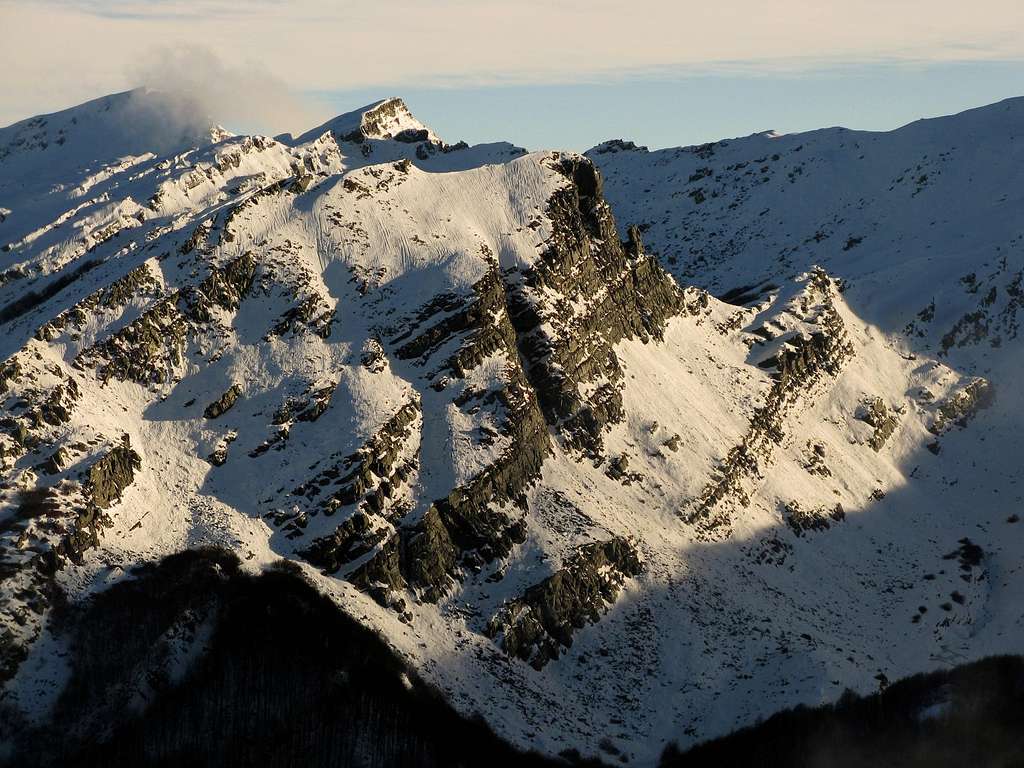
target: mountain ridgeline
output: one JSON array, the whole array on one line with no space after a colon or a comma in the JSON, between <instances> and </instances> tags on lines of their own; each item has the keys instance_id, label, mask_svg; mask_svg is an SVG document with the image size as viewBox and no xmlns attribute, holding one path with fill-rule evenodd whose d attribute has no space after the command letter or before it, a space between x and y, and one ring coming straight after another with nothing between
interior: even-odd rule
<instances>
[{"instance_id":1,"label":"mountain ridgeline","mask_svg":"<svg viewBox=\"0 0 1024 768\"><path fill-rule=\"evenodd\" d=\"M862 727L870 701L895 701L888 681L1021 650L1019 575L1024 553L1015 457L1023 435L1018 387L1024 236L1019 175L1024 104L1017 100L880 134L833 129L794 136L770 134L654 153L618 139L581 154L445 142L393 98L338 117L298 137L235 136L214 125L162 114L170 102L143 89L0 128L0 462L0 760L57 764L420 765L695 764L769 743L804 749L785 729L818 717L822 733ZM948 691L997 664L1021 676L1013 657L915 681L883 743L849 759L909 755L932 722L974 728L980 711L1020 706L1013 684L979 701ZM993 754L1015 749L1009 720L991 726ZM817 706L737 734L726 735L795 706Z\"/></svg>"}]
</instances>

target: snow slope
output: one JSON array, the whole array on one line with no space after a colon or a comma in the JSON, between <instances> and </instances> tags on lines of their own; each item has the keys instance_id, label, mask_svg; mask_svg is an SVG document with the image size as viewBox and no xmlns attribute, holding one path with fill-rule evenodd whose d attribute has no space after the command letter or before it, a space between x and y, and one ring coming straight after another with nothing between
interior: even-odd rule
<instances>
[{"instance_id":1,"label":"snow slope","mask_svg":"<svg viewBox=\"0 0 1024 768\"><path fill-rule=\"evenodd\" d=\"M511 742L556 754L566 749L638 765L654 765L665 745L712 738L794 703L819 703L921 670L1021 648L1023 528L1017 524L1021 402L1012 381L1021 364L1017 330L1022 260L1016 131L1023 102L1015 101L878 135L834 129L797 136L762 135L696 148L648 152L609 142L583 157L497 145L446 145L393 99L339 117L300 137L230 136L219 130L115 136L110 117L134 91L0 130L0 208L4 492L0 515L3 658L7 711L29 723L45 721L66 681L61 634L46 623L55 602L82 599L127 576L133 564L209 543L233 550L252 571L290 560L343 610L374 628L464 713L477 712Z\"/></svg>"}]
</instances>

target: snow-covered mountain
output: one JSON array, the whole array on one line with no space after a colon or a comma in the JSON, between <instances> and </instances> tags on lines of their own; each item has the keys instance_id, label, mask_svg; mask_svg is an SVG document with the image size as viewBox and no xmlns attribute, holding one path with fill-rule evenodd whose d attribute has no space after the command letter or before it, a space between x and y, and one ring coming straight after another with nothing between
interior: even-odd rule
<instances>
[{"instance_id":1,"label":"snow-covered mountain","mask_svg":"<svg viewBox=\"0 0 1024 768\"><path fill-rule=\"evenodd\" d=\"M1022 445L1018 313L1024 300L1023 100L875 134L834 129L793 136L764 135L654 153L617 139L581 155L445 143L393 98L341 116L299 137L232 136L209 121L181 117L177 103L136 90L0 129L0 289L3 491L0 519L1 734L14 754L59 711L79 653L68 612L137 575L133 568L187 549L226 548L249 574L289 567L346 614L378 632L412 674L519 748L653 766L668 743L685 746L729 732L790 705L834 701L845 689L876 690L880 681L1022 648L1024 539L1017 482ZM103 705L112 718L125 718L184 676L209 645L218 612L208 606L176 618Z\"/></svg>"}]
</instances>

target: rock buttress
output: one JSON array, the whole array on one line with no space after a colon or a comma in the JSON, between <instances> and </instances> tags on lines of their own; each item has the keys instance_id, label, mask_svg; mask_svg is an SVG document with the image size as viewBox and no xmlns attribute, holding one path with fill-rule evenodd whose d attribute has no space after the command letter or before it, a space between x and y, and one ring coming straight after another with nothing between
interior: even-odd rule
<instances>
[{"instance_id":1,"label":"rock buttress","mask_svg":"<svg viewBox=\"0 0 1024 768\"><path fill-rule=\"evenodd\" d=\"M642 569L642 563L634 546L621 536L583 546L567 560L562 568L543 581L527 589L521 597L506 603L487 625L486 634L497 642L508 654L523 659L538 669L559 656L562 647L571 647L573 633L587 624L597 622L609 604L616 599L626 578L638 575Z\"/></svg>"},{"instance_id":2,"label":"rock buttress","mask_svg":"<svg viewBox=\"0 0 1024 768\"><path fill-rule=\"evenodd\" d=\"M621 390L624 376L613 346L621 340L660 338L667 319L685 309L683 293L652 257L644 253L639 230L632 226L626 244L620 242L612 212L602 196L601 176L592 163L583 157L561 160L557 169L571 181L549 200L548 213L554 233L534 266L505 275L509 286L509 312L527 375L536 392L547 422L556 426L568 446L593 454L600 453L604 428L624 418Z\"/></svg>"}]
</instances>

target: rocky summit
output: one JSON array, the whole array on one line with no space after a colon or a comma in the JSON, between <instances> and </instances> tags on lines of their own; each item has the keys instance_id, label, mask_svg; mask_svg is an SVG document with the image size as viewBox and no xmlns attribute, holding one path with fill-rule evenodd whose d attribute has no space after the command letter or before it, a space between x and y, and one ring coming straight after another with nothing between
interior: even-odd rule
<instances>
[{"instance_id":1,"label":"rocky summit","mask_svg":"<svg viewBox=\"0 0 1024 768\"><path fill-rule=\"evenodd\" d=\"M846 690L870 695L894 680L1022 649L1024 541L1020 480L1024 287L1024 99L878 133L832 129L797 135L767 134L657 152L617 139L580 154L444 141L394 97L338 117L298 137L235 136L208 121L172 119L158 93L139 89L0 128L0 762L107 765L130 754L157 765L216 748L223 761L348 765L608 763L647 766L791 707L835 703ZM219 720L252 704L250 725L227 718L224 742L194 723ZM266 733L288 734L320 757L299 762Z\"/></svg>"}]
</instances>

